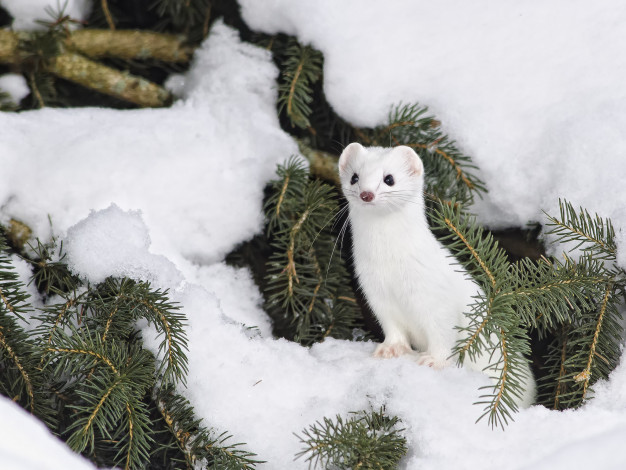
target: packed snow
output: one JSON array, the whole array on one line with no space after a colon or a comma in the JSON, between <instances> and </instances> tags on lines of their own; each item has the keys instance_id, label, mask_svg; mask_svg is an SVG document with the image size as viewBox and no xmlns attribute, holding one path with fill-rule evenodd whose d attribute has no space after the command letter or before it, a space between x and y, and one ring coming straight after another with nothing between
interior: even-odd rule
<instances>
[{"instance_id":1,"label":"packed snow","mask_svg":"<svg viewBox=\"0 0 626 470\"><path fill-rule=\"evenodd\" d=\"M563 469L575 467L626 468L622 442L626 432L626 360L613 372L609 381L596 384L596 397L577 411L556 412L537 406L521 411L505 432L490 429L485 422L475 423L481 408L471 405L487 377L461 369L430 370L405 359L377 360L370 356L376 345L330 339L309 349L271 336L270 322L261 307L261 296L248 271L223 264L224 255L262 229L261 194L277 163L298 152L294 141L280 129L275 109L277 71L268 52L241 42L236 32L218 22L196 55L190 73L169 83L182 99L169 110L46 109L18 114L0 113L0 220L20 219L44 239L54 234L64 240L72 269L93 283L109 275L128 275L168 288L189 319L189 377L184 392L207 425L229 432L267 463L260 468L308 468L303 460L292 461L302 446L294 434L323 417L385 405L389 413L400 416L410 448L402 469ZM384 122L390 103L417 101L428 105L480 167L491 194L476 207L482 220L496 227L541 219L541 209L553 209L559 195L613 218L619 228L626 225L624 178L626 167L618 158L625 113L621 108L626 70L620 49L626 8L614 1L589 7L581 2L544 1L541 7L525 2L443 2L283 1L241 0L243 17L254 29L295 34L325 54L325 90L338 113L358 125ZM5 435L18 426L38 428L20 415L5 414L0 429ZM14 448L0 448L0 462L12 452ZM158 344L145 332L150 347ZM43 468L26 463L21 469Z\"/></svg>"}]
</instances>

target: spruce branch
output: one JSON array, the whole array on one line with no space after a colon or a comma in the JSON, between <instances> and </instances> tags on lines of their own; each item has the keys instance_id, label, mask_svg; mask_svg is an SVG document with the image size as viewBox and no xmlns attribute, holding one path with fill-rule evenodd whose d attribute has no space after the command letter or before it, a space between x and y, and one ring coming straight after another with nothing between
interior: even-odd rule
<instances>
[{"instance_id":1,"label":"spruce branch","mask_svg":"<svg viewBox=\"0 0 626 470\"><path fill-rule=\"evenodd\" d=\"M314 468L361 469L394 469L407 451L406 439L401 433L405 430L398 427L400 421L398 417L388 417L383 407L377 411L361 411L346 419L337 414L334 420L325 417L302 431L303 436L296 435L305 448L297 454L296 458L306 457L305 461L309 462L309 466Z\"/></svg>"},{"instance_id":2,"label":"spruce branch","mask_svg":"<svg viewBox=\"0 0 626 470\"><path fill-rule=\"evenodd\" d=\"M74 411L74 418L65 431L68 445L77 452L86 452L93 455L97 446L108 441L115 442L118 449L115 465L124 463L127 468L139 468L146 462L152 440L150 424L146 418L138 415L137 411L145 410L142 400L153 385L155 372L153 356L136 344L125 345L105 343L100 334L84 327L79 330L71 327L69 333L60 330L53 338L53 345L46 349L47 357L44 366L53 377L69 376L75 383L72 388L79 401L67 405Z\"/></svg>"},{"instance_id":3,"label":"spruce branch","mask_svg":"<svg viewBox=\"0 0 626 470\"><path fill-rule=\"evenodd\" d=\"M175 384L184 383L187 370L185 320L177 305L168 299L167 292L151 288L149 284L128 279L109 279L97 286L83 286L68 270L61 247L55 239L45 244L37 241L27 253L33 270L33 282L37 281L44 295L51 301L36 313L37 327L25 332L16 321L19 315L25 318L30 311L23 285L19 282L4 242L0 236L0 369L0 391L43 419L53 431L65 439L71 448L86 455L99 465L130 470L147 468L156 452L165 457L168 466L184 454L190 459L190 468L229 468L241 470L254 468L258 461L239 444L232 444L226 432L219 434L200 426L189 403L174 393ZM143 347L137 324L138 319L146 319L163 337L160 347L160 360ZM153 421L158 407L156 396L159 400L164 416ZM161 397L168 393L176 398L169 400Z\"/></svg>"},{"instance_id":4,"label":"spruce branch","mask_svg":"<svg viewBox=\"0 0 626 470\"><path fill-rule=\"evenodd\" d=\"M27 302L29 297L12 264L4 238L0 234L0 368L4 371L0 376L0 391L14 401L19 403L32 413L36 414L49 422L50 414L41 396L41 390L43 386L43 378L38 367L38 356L39 350L27 333L18 323L18 319L24 320L31 310Z\"/></svg>"},{"instance_id":5,"label":"spruce branch","mask_svg":"<svg viewBox=\"0 0 626 470\"><path fill-rule=\"evenodd\" d=\"M242 444L226 442L232 438L226 432L218 433L203 426L200 419L195 418L192 407L187 399L176 393L172 386L165 386L158 391L156 398L158 409L170 432L175 445L185 458L177 463L183 464L190 470L197 468L207 468L241 470L250 470L263 461L256 460L256 455L242 448ZM166 449L171 443L165 443Z\"/></svg>"},{"instance_id":6,"label":"spruce branch","mask_svg":"<svg viewBox=\"0 0 626 470\"><path fill-rule=\"evenodd\" d=\"M54 237L47 243L43 243L37 238L34 243L26 243L32 253L30 256L21 256L24 260L31 264L33 271L31 283L35 283L38 290L43 293L46 298L53 294L57 294L63 296L67 294L75 294L77 290L81 287L82 283L78 277L70 272L65 261L66 255L63 248L63 244Z\"/></svg>"},{"instance_id":7,"label":"spruce branch","mask_svg":"<svg viewBox=\"0 0 626 470\"><path fill-rule=\"evenodd\" d=\"M137 320L143 318L153 325L163 338L159 346L159 354L162 358L158 371L164 383L173 382L184 382L188 371L187 358L185 354L187 350L187 339L185 329L185 316L180 311L180 306L170 302L167 296L167 291L153 290L147 282L138 282L128 279L121 280L110 278L105 281L94 294L94 318L103 330L103 340L112 334L111 327L112 322L116 323L117 334L124 336L130 334Z\"/></svg>"},{"instance_id":8,"label":"spruce branch","mask_svg":"<svg viewBox=\"0 0 626 470\"><path fill-rule=\"evenodd\" d=\"M208 16L210 19L210 13L212 4L211 0L187 0L184 2L177 0L155 0L150 7L156 14L162 18L162 22L158 26L159 29L164 29L171 25L174 29L188 33L192 30L199 29L204 33L208 28Z\"/></svg>"},{"instance_id":9,"label":"spruce branch","mask_svg":"<svg viewBox=\"0 0 626 470\"><path fill-rule=\"evenodd\" d=\"M511 286L508 261L505 253L489 233L477 225L475 218L464 213L454 204L440 204L433 216L435 227L442 235L441 240L461 261L464 267L479 285L481 289L470 311L465 313L469 321L469 326L460 328L467 337L458 341L453 352L459 355L459 362L463 362L467 354L472 358L487 354L494 361L485 371L491 374L496 383L483 388L489 392L482 395L478 404L484 405L484 411L479 420L487 415L490 426L504 426L517 410L516 400L522 396L528 361L524 356L530 352L529 338L514 307L515 297L510 294Z\"/></svg>"},{"instance_id":10,"label":"spruce branch","mask_svg":"<svg viewBox=\"0 0 626 470\"><path fill-rule=\"evenodd\" d=\"M598 311L597 321L595 327L592 340L587 355L588 359L584 370L574 376L573 378L575 382L582 383L582 398L585 399L592 374L591 368L596 358L596 351L599 345L599 339L609 302L611 292L614 286L610 283L606 285L605 292Z\"/></svg>"},{"instance_id":11,"label":"spruce branch","mask_svg":"<svg viewBox=\"0 0 626 470\"><path fill-rule=\"evenodd\" d=\"M312 85L321 77L323 59L321 53L309 46L301 46L296 40L291 40L285 51L286 58L282 65L282 72L278 88L279 93L278 106L279 113L285 112L293 126L304 128L310 127L309 119L311 112L310 104L313 100L312 93Z\"/></svg>"},{"instance_id":12,"label":"spruce branch","mask_svg":"<svg viewBox=\"0 0 626 470\"><path fill-rule=\"evenodd\" d=\"M557 409L577 407L587 399L593 383L600 379L606 379L619 361L623 334L622 317L618 307L621 301L626 279L624 270L616 264L615 233L610 219L603 219L597 213L593 216L582 207L577 212L569 202L559 200L560 215L556 217L547 215L551 229L547 233L557 237L557 242L565 243L570 251L580 248L581 254L576 263L567 256L564 270L575 271L570 280L579 284L577 296L571 295L569 316L561 323L560 332L550 347L546 365L547 374L544 383L543 401Z\"/></svg>"},{"instance_id":13,"label":"spruce branch","mask_svg":"<svg viewBox=\"0 0 626 470\"><path fill-rule=\"evenodd\" d=\"M527 259L523 259L511 266L509 272L512 289L504 295L515 296L517 311L524 323L538 329L540 333L566 322L570 322L574 316L584 311L594 308L593 297L597 296L598 288L606 283L608 278L601 260L595 259L591 256L583 256L576 262L566 256L565 263L561 263L556 260L550 261L544 257L537 262Z\"/></svg>"},{"instance_id":14,"label":"spruce branch","mask_svg":"<svg viewBox=\"0 0 626 470\"><path fill-rule=\"evenodd\" d=\"M556 243L571 243L576 245L568 251L571 251L579 248L592 254L595 259L615 260L617 249L615 239L615 232L610 219L603 219L597 214L591 216L587 210L580 208L578 213L569 201L559 199L560 217L554 217L546 214L549 221L547 225L552 228L545 233L556 237Z\"/></svg>"},{"instance_id":15,"label":"spruce branch","mask_svg":"<svg viewBox=\"0 0 626 470\"><path fill-rule=\"evenodd\" d=\"M329 227L339 209L336 200L336 193L332 187L317 181L311 181L301 162L292 158L285 166L279 166L277 179L272 184L273 191L266 204L268 235L272 240L273 253L268 264L266 295L266 307L283 330L279 333L303 344L311 344L328 336L352 339L355 327L359 324L355 302L348 300L354 297L349 286L349 276L340 256L333 257L336 239Z\"/></svg>"},{"instance_id":16,"label":"spruce branch","mask_svg":"<svg viewBox=\"0 0 626 470\"><path fill-rule=\"evenodd\" d=\"M415 104L398 104L391 109L387 124L373 129L359 129L357 135L363 143L373 146L405 145L413 148L420 157L424 165L425 171L425 192L432 195L433 199L447 201L454 200L463 205L470 203L474 196L486 192L484 182L474 173L477 169L469 156L465 155L457 148L456 143L441 131L441 123L428 114L428 108Z\"/></svg>"}]
</instances>

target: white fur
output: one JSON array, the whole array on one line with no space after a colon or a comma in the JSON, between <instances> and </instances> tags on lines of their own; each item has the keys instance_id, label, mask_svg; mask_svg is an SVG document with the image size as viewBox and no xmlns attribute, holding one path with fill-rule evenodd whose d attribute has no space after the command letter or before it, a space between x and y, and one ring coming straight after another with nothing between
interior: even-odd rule
<instances>
[{"instance_id":1,"label":"white fur","mask_svg":"<svg viewBox=\"0 0 626 470\"><path fill-rule=\"evenodd\" d=\"M478 288L462 268L431 232L426 219L423 195L423 165L416 153L409 147L401 146L390 149L373 147L367 149L355 142L346 147L339 160L339 170L343 193L349 202L350 220L352 231L355 268L360 285L384 332L385 341L377 347L374 355L380 357L394 357L404 354L416 354L419 363L438 368L449 365L453 347L458 338L457 326L466 326L468 322L464 312L468 312ZM527 407L534 401L535 383L528 369L529 378L526 392L518 404ZM485 354L473 362L466 359L466 366L481 371L489 365L489 355ZM364 193L373 193L373 200L366 202L359 196ZM383 181L387 175L393 175L394 183L391 187ZM358 175L358 182L351 184L353 174Z\"/></svg>"}]
</instances>

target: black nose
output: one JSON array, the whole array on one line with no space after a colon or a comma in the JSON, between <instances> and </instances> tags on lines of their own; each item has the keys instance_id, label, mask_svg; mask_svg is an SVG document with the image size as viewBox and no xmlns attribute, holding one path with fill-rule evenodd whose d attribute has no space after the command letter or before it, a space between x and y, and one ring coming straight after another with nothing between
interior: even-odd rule
<instances>
[{"instance_id":1,"label":"black nose","mask_svg":"<svg viewBox=\"0 0 626 470\"><path fill-rule=\"evenodd\" d=\"M360 194L360 198L364 201L367 202L371 202L374 198L375 197L373 193L371 192L365 191Z\"/></svg>"}]
</instances>

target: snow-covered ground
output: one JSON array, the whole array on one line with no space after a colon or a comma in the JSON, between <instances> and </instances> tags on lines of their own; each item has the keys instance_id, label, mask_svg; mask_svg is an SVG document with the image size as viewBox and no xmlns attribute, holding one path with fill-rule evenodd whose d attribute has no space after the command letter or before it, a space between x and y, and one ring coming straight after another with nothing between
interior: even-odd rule
<instances>
[{"instance_id":1,"label":"snow-covered ground","mask_svg":"<svg viewBox=\"0 0 626 470\"><path fill-rule=\"evenodd\" d=\"M45 239L52 231L65 239L71 266L81 275L95 282L110 274L134 276L170 289L175 300L181 302L189 322L189 379L185 393L208 425L230 432L267 463L263 469L307 468L303 461L292 461L301 446L293 434L319 419L383 404L402 419L410 450L402 464L405 469L517 469L626 468L626 363L621 363L608 380L595 386L596 398L577 411L555 412L538 406L520 412L504 433L474 421L481 410L472 404L485 377L460 369L433 371L403 359L381 361L370 357L375 344L328 340L309 349L271 337L269 321L260 307L261 297L247 270L228 267L222 261L227 252L262 229L261 198L264 184L272 177L276 165L298 150L292 139L280 129L275 111L275 70L268 52L240 42L235 32L218 22L197 54L180 90L182 99L170 109L126 111L98 109L46 109L18 114L0 113L0 220L21 219ZM491 193L476 208L482 221L496 227L541 220L542 208L554 212L559 195L614 219L617 227L626 227L626 163L619 154L626 144L626 60L620 49L626 37L626 7L620 2L547 1L540 3L513 1L421 1L241 0L243 17L255 30L289 32L320 49L325 55L325 88L330 102L341 115L358 125L384 123L390 105L400 101L427 104L478 165ZM0 429L6 433L24 419L4 412ZM259 326L260 335L252 335L242 324ZM45 437L29 446L43 449Z\"/></svg>"},{"instance_id":2,"label":"snow-covered ground","mask_svg":"<svg viewBox=\"0 0 626 470\"><path fill-rule=\"evenodd\" d=\"M2 423L0 427L0 467L4 470L88 470L96 468L87 461L72 451L60 440L52 435L44 424L4 396L0 395L0 416L2 416Z\"/></svg>"}]
</instances>

